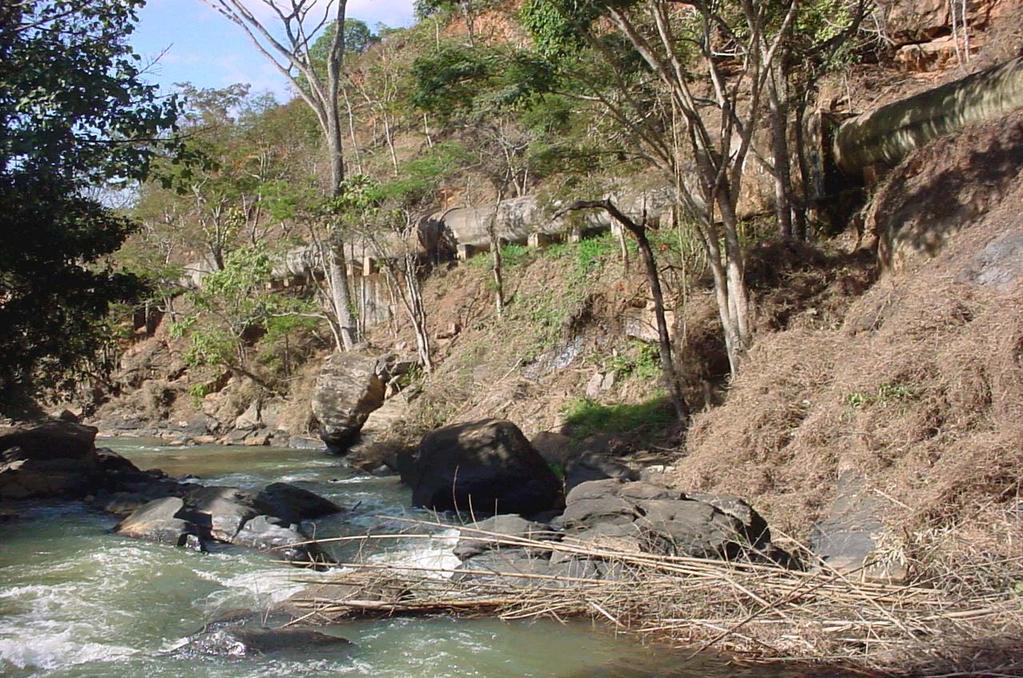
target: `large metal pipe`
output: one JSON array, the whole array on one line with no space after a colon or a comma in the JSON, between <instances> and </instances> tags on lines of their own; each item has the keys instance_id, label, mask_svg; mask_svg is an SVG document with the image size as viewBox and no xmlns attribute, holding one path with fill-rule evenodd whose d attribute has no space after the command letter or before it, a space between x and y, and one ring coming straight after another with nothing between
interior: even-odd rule
<instances>
[{"instance_id":1,"label":"large metal pipe","mask_svg":"<svg viewBox=\"0 0 1023 678\"><path fill-rule=\"evenodd\" d=\"M887 105L849 120L839 127L832 145L833 159L842 172L849 176L861 176L865 168L873 165L894 166L914 150L940 135L959 129L967 124L986 121L1023 107L1023 56L1001 65Z\"/></svg>"}]
</instances>

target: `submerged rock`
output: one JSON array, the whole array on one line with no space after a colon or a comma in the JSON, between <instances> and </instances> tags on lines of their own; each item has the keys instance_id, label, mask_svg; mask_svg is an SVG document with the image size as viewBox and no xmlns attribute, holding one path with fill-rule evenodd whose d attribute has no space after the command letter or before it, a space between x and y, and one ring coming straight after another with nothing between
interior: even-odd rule
<instances>
[{"instance_id":1,"label":"submerged rock","mask_svg":"<svg viewBox=\"0 0 1023 678\"><path fill-rule=\"evenodd\" d=\"M487 514L508 513L531 515L559 507L561 503L561 484L544 459L529 443L518 427L508 421L486 420L480 422L450 426L433 431L424 437L412 459L402 470L402 480L413 488L413 504L437 510L452 510Z\"/></svg>"},{"instance_id":2,"label":"submerged rock","mask_svg":"<svg viewBox=\"0 0 1023 678\"><path fill-rule=\"evenodd\" d=\"M199 656L240 657L288 652L303 655L316 652L331 653L349 650L354 646L349 640L308 629L294 628L272 629L214 624L189 638L175 653L188 657Z\"/></svg>"}]
</instances>

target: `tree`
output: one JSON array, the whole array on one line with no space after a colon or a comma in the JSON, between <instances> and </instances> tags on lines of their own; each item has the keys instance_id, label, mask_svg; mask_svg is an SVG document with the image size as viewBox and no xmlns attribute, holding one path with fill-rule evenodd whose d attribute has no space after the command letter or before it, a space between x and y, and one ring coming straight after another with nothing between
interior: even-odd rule
<instances>
[{"instance_id":1,"label":"tree","mask_svg":"<svg viewBox=\"0 0 1023 678\"><path fill-rule=\"evenodd\" d=\"M539 50L553 60L575 66L580 60L575 56L585 49L610 63L614 76L610 84L581 79L589 97L601 102L675 187L679 202L694 219L708 257L732 375L738 374L752 340L748 290L745 279L745 246L740 236L737 205L755 132L764 112L766 90L780 45L790 32L798 4L794 1L755 3L751 0L711 0L690 2L679 0L528 0L523 11L524 22L535 37ZM619 53L610 48L606 29L608 25L615 29L614 37L625 42L666 97L667 124L652 128L649 108L634 100L634 91L624 73L635 68L634 60L623 66Z\"/></svg>"},{"instance_id":2,"label":"tree","mask_svg":"<svg viewBox=\"0 0 1023 678\"><path fill-rule=\"evenodd\" d=\"M340 197L345 176L343 134L340 120L339 97L347 31L337 29L345 25L347 0L263 0L263 4L271 11L277 24L277 36L270 21L263 21L249 9L245 0L202 0L208 5L241 28L266 59L293 84L297 93L315 114L324 138L330 170L330 182L326 195L327 201L335 201ZM344 349L352 349L358 337L350 302L342 233L337 224L333 224L327 236L320 241L330 251L325 251L327 279L331 292L332 318ZM317 34L332 24L335 33L326 54L326 74L317 71L312 51Z\"/></svg>"},{"instance_id":3,"label":"tree","mask_svg":"<svg viewBox=\"0 0 1023 678\"><path fill-rule=\"evenodd\" d=\"M252 368L249 346L249 337L265 334L281 319L313 320L321 317L308 311L300 299L270 292L266 288L271 279L273 259L263 246L245 246L232 251L226 258L225 266L204 278L202 287L188 295L197 313L172 326L172 335L189 338L189 348L185 355L189 363L195 366L225 367L235 374L248 377L265 388L273 391L273 386Z\"/></svg>"},{"instance_id":4,"label":"tree","mask_svg":"<svg viewBox=\"0 0 1023 678\"><path fill-rule=\"evenodd\" d=\"M685 426L690 415L690 408L682 393L681 386L675 367L672 347L665 314L664 298L655 257L647 235L647 224L645 218L639 224L627 216L609 199L595 201L577 201L560 211L559 216L571 211L589 209L600 209L606 211L624 230L629 232L636 240L644 266L644 270L654 303L655 316L658 332L658 343L662 374L679 423Z\"/></svg>"},{"instance_id":5,"label":"tree","mask_svg":"<svg viewBox=\"0 0 1023 678\"><path fill-rule=\"evenodd\" d=\"M140 61L127 44L143 0L96 0L86 3L69 0L30 0L0 5L0 391L6 396L47 385L68 385L79 374L90 371L89 363L108 339L104 318L112 304L132 300L141 289L138 278L114 270L107 259L136 227L135 223L115 213L95 197L97 186L109 191L127 187L144 178L161 146L161 136L172 128L176 115L175 102L160 99L155 87L142 82Z\"/></svg>"}]
</instances>

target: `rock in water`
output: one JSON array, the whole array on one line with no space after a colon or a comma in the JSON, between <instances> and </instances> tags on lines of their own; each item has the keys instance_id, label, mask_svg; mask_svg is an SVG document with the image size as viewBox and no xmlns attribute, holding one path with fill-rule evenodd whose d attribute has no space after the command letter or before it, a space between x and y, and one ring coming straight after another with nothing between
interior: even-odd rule
<instances>
[{"instance_id":1,"label":"rock in water","mask_svg":"<svg viewBox=\"0 0 1023 678\"><path fill-rule=\"evenodd\" d=\"M255 506L259 511L268 515L277 517L288 523L298 523L304 520L312 519L340 512L342 508L330 501L314 493L294 485L278 482L269 485L259 492L255 499Z\"/></svg>"},{"instance_id":2,"label":"rock in water","mask_svg":"<svg viewBox=\"0 0 1023 678\"><path fill-rule=\"evenodd\" d=\"M449 426L429 433L424 437L411 461L403 466L402 480L413 488L413 504L438 510L453 510L483 514L512 513L531 515L561 507L561 484L545 461L513 423L499 420L486 420L481 422Z\"/></svg>"},{"instance_id":3,"label":"rock in water","mask_svg":"<svg viewBox=\"0 0 1023 678\"><path fill-rule=\"evenodd\" d=\"M291 628L287 629L270 629L251 627L232 627L228 625L214 624L205 630L191 637L187 641L177 652L185 656L215 656L238 657L286 652L300 654L348 651L353 644L346 639L306 629Z\"/></svg>"},{"instance_id":4,"label":"rock in water","mask_svg":"<svg viewBox=\"0 0 1023 678\"><path fill-rule=\"evenodd\" d=\"M262 551L270 551L276 553L284 560L294 563L307 563L321 561L325 556L315 543L304 543L309 541L294 525L290 525L282 520L264 515L260 515L246 522L233 539L234 544Z\"/></svg>"},{"instance_id":5,"label":"rock in water","mask_svg":"<svg viewBox=\"0 0 1023 678\"><path fill-rule=\"evenodd\" d=\"M51 421L43 424L0 429L0 500L53 497L81 497L94 492L102 483L102 473L94 445L97 429L65 421Z\"/></svg>"},{"instance_id":6,"label":"rock in water","mask_svg":"<svg viewBox=\"0 0 1023 678\"><path fill-rule=\"evenodd\" d=\"M378 360L350 353L332 355L325 363L317 379L312 402L313 413L320 424L320 436L329 447L336 449L344 449L354 441L370 413L379 408L384 403L385 385L377 370Z\"/></svg>"},{"instance_id":7,"label":"rock in water","mask_svg":"<svg viewBox=\"0 0 1023 678\"><path fill-rule=\"evenodd\" d=\"M196 525L185 518L184 502L181 498L167 497L149 502L134 512L114 528L115 533L126 537L142 539L179 546L187 546L194 550L202 550L202 538L210 536L199 534L200 530ZM198 549L194 547L196 540L200 544Z\"/></svg>"}]
</instances>

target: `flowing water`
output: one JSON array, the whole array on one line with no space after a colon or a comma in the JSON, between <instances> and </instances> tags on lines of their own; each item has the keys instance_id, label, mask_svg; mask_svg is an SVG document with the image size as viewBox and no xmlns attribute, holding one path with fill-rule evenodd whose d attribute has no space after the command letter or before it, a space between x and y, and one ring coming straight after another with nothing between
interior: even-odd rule
<instances>
[{"instance_id":1,"label":"flowing water","mask_svg":"<svg viewBox=\"0 0 1023 678\"><path fill-rule=\"evenodd\" d=\"M351 650L287 652L240 658L186 656L178 650L186 639L219 613L237 608L260 609L302 588L294 578L316 576L274 562L269 556L227 546L208 555L120 537L109 532L116 519L75 502L17 505L14 517L0 521L0 676L250 676L307 675L387 676L417 678L463 677L710 676L782 676L769 668L740 669L716 655L695 658L653 651L584 624L524 623L436 618L354 622L322 630L353 641ZM107 442L142 468L160 468L174 476L195 475L204 483L256 488L272 481L291 482L323 495L352 510L316 523L319 537L398 529L393 516L428 517L409 507L409 492L394 479L356 475L320 451L261 448L170 448L123 440ZM374 557L442 567L452 565L450 530L434 541L390 544Z\"/></svg>"}]
</instances>

